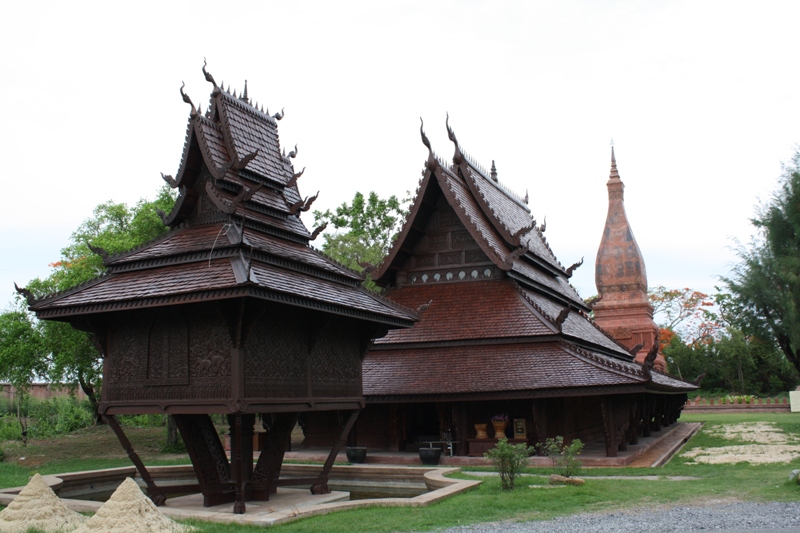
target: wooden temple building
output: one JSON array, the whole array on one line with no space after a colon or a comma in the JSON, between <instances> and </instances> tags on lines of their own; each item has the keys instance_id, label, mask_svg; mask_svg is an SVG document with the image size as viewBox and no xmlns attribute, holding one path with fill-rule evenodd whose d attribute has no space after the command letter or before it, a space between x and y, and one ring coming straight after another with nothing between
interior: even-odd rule
<instances>
[{"instance_id":1,"label":"wooden temple building","mask_svg":"<svg viewBox=\"0 0 800 533\"><path fill-rule=\"evenodd\" d=\"M364 392L367 405L350 436L350 444L394 450L413 450L431 441L453 441L456 455L481 455L501 436L530 445L561 434L567 441L578 437L587 445L604 442L608 457L652 432L677 421L688 393L697 387L652 368L652 359L638 364L628 350L589 318L590 310L568 281L580 262L566 268L555 257L544 236L545 227L533 220L527 198L515 194L499 181L494 164L488 173L465 154L448 124L448 134L456 149L451 163L436 156L421 128L422 138L430 153L406 221L388 256L372 275L389 299L420 312L420 321L410 329L394 330L374 343L363 363ZM310 446L331 435L334 428L325 429L324 417L310 414L305 434ZM505 430L481 436L477 424L488 424L497 414L512 421Z\"/></svg>"},{"instance_id":2,"label":"wooden temple building","mask_svg":"<svg viewBox=\"0 0 800 533\"><path fill-rule=\"evenodd\" d=\"M205 506L234 501L234 512L245 512L245 501L267 499L280 485L310 485L315 493L327 492L327 476L334 459L364 403L360 365L370 342L392 329L412 326L416 313L362 288L363 276L341 266L308 245L323 228L310 233L298 217L314 200L300 195L292 162L297 150L285 155L279 144L277 123L283 113L272 116L249 101L246 85L240 97L217 85L204 66L203 73L213 86L208 109L203 114L180 89L191 109L183 153L177 177L163 176L180 193L172 211L161 215L170 232L138 249L112 256L97 248L108 270L96 279L68 291L28 302L40 319L65 321L93 335L104 358L104 377L99 412L106 417L148 485L149 495L158 503L164 502L166 490L154 484L113 415L132 413L167 413L173 415L191 458ZM314 479L280 479L281 462L300 413L335 410L343 423L326 445L332 448L330 458ZM233 446L229 461L210 414L227 414ZM268 432L255 467L252 439L256 415L261 415ZM172 492L191 492L193 487L171 487Z\"/></svg>"}]
</instances>

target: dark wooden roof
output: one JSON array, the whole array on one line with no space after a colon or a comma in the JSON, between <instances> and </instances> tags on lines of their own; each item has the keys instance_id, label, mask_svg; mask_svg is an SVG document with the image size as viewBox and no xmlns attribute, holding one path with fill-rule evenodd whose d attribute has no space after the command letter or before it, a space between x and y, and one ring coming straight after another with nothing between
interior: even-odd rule
<instances>
[{"instance_id":1,"label":"dark wooden roof","mask_svg":"<svg viewBox=\"0 0 800 533\"><path fill-rule=\"evenodd\" d=\"M412 329L392 331L373 345L364 362L364 393L368 401L420 401L427 399L534 397L545 395L581 395L639 391L679 393L695 390L696 386L644 368L633 360L633 355L589 319L588 308L568 280L574 267L564 268L554 254L528 208L527 199L513 193L497 179L494 169L488 173L465 154L448 126L455 149L452 165L436 156L423 132L423 141L429 149L429 156L408 216L395 243L374 278L389 289L385 295L405 307L420 310L420 320Z\"/></svg>"},{"instance_id":2,"label":"dark wooden roof","mask_svg":"<svg viewBox=\"0 0 800 533\"><path fill-rule=\"evenodd\" d=\"M107 273L74 289L37 300L30 305L39 317L67 320L74 316L121 310L246 296L358 318L393 328L410 326L416 318L413 312L362 288L363 277L332 260L309 245L311 234L299 218L300 211L309 209L312 201L300 196L292 162L296 148L286 157L280 147L276 119L215 85L206 115L199 115L192 106L182 159L176 178L164 177L180 193L173 210L162 217L171 230L161 237L137 249L106 258Z\"/></svg>"},{"instance_id":3,"label":"dark wooden roof","mask_svg":"<svg viewBox=\"0 0 800 533\"><path fill-rule=\"evenodd\" d=\"M662 390L672 392L687 392L696 389L689 384L667 376L654 373L652 382L644 375L640 364L611 359L600 354L584 350L563 341L538 343L481 344L371 351L363 364L364 394L368 402L472 400L487 399L602 394Z\"/></svg>"}]
</instances>

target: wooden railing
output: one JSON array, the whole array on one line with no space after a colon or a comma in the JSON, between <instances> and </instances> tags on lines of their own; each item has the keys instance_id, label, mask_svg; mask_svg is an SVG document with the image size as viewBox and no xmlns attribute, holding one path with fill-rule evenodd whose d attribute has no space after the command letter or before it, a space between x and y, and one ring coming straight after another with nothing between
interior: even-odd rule
<instances>
[{"instance_id":1,"label":"wooden railing","mask_svg":"<svg viewBox=\"0 0 800 533\"><path fill-rule=\"evenodd\" d=\"M701 410L754 410L780 412L786 412L790 411L790 406L788 398L734 398L730 399L722 398L714 398L708 399L698 396L694 399L689 399L684 406L684 411Z\"/></svg>"}]
</instances>

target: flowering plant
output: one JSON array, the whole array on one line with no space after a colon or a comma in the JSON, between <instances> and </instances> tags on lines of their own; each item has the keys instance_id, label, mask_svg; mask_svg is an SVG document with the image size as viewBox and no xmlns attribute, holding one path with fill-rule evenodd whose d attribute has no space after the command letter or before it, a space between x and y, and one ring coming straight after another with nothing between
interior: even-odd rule
<instances>
[{"instance_id":1,"label":"flowering plant","mask_svg":"<svg viewBox=\"0 0 800 533\"><path fill-rule=\"evenodd\" d=\"M498 414L491 417L491 421L494 422L508 422L509 419L507 414Z\"/></svg>"}]
</instances>

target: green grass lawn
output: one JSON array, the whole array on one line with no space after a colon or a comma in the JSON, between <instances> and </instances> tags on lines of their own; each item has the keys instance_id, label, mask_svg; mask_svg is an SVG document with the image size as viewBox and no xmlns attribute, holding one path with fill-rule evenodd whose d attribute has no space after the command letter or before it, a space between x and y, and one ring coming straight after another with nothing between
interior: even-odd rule
<instances>
[{"instance_id":1,"label":"green grass lawn","mask_svg":"<svg viewBox=\"0 0 800 533\"><path fill-rule=\"evenodd\" d=\"M691 460L678 456L660 469L585 469L580 475L588 481L585 485L548 490L529 488L532 484L544 484L545 478L527 477L518 480L516 491L503 492L496 477L480 477L484 482L478 488L425 508L375 508L338 512L323 516L307 518L273 528L276 533L325 532L335 533L356 531L382 533L413 531L425 531L477 522L535 520L584 512L609 511L658 505L687 505L712 501L796 501L800 496L800 486L788 480L789 471L800 467L800 458L788 464L751 465L746 463L720 465L690 464ZM720 425L758 421L771 422L788 434L800 437L800 414L784 413L743 413L693 414L683 415L680 421L705 422L705 427L683 448L727 446L740 443L708 435L708 430ZM119 458L100 465L93 459L45 462L37 470L42 473L53 473L90 468L130 465L126 459ZM25 467L6 462L0 465L0 486L24 485L30 472ZM201 532L243 532L262 528L187 521ZM638 476L660 475L659 481L629 479L592 479L604 475ZM700 479L683 481L669 481L666 476L692 476ZM546 469L528 469L526 473L547 475L551 472ZM458 477L475 479L466 468Z\"/></svg>"}]
</instances>

